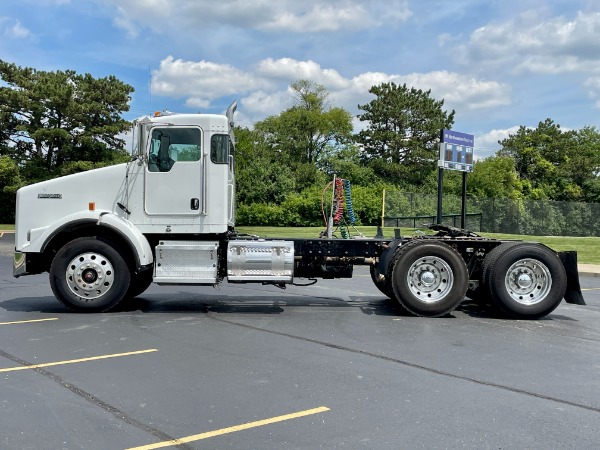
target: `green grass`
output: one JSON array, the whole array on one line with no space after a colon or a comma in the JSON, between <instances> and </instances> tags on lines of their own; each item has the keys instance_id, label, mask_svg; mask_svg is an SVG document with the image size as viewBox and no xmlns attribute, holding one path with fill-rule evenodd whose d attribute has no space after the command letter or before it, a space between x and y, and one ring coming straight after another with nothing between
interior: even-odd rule
<instances>
[{"instance_id":1,"label":"green grass","mask_svg":"<svg viewBox=\"0 0 600 450\"><path fill-rule=\"evenodd\" d=\"M13 224L0 224L0 231L14 231L15 227L15 225Z\"/></svg>"},{"instance_id":2,"label":"green grass","mask_svg":"<svg viewBox=\"0 0 600 450\"><path fill-rule=\"evenodd\" d=\"M578 262L588 264L600 264L600 237L571 237L549 236L535 236L500 234L488 233L478 233L483 236L498 239L511 239L527 241L540 242L557 251L574 250L578 252ZM318 238L320 232L324 231L324 227L295 227L291 228L279 227L237 227L239 232L257 235L261 237L270 238L278 237L283 238ZM356 228L367 237L373 237L376 233L376 227L367 227L361 226ZM416 230L407 228L402 228L401 231L402 236L412 236ZM383 233L385 237L394 237L394 228L384 228ZM424 229L423 232L431 233L430 230Z\"/></svg>"}]
</instances>

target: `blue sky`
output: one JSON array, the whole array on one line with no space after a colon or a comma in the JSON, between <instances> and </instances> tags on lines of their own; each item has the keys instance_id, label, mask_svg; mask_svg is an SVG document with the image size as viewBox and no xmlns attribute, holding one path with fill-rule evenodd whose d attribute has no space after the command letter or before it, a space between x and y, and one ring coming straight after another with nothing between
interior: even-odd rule
<instances>
[{"instance_id":1,"label":"blue sky","mask_svg":"<svg viewBox=\"0 0 600 450\"><path fill-rule=\"evenodd\" d=\"M372 85L392 81L431 91L431 95L456 111L454 129L476 135L475 151L478 156L487 157L498 148L496 142L523 125L532 127L549 117L566 129L578 129L586 125L600 127L600 0L369 0L302 0L3 0L0 15L0 59L40 70L73 70L99 77L113 75L135 88L127 120L164 109L180 112L222 112L234 98L238 101L237 123L246 126L291 106L290 83L303 77L326 86L334 105L348 109L355 117L359 112L357 105L368 103L373 97L367 92ZM356 129L364 125L355 120Z\"/></svg>"}]
</instances>

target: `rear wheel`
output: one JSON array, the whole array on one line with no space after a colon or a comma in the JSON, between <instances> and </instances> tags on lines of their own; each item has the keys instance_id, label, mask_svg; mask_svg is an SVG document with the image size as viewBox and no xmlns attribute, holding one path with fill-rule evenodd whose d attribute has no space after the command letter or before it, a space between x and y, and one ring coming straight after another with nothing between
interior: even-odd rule
<instances>
[{"instance_id":1,"label":"rear wheel","mask_svg":"<svg viewBox=\"0 0 600 450\"><path fill-rule=\"evenodd\" d=\"M501 245L490 252L486 257L487 263L484 268L483 278L486 282L488 291L495 305L507 316L520 319L537 319L550 313L560 304L566 289L566 274L563 266L557 255L550 249L540 244L524 243L511 243Z\"/></svg>"},{"instance_id":2,"label":"rear wheel","mask_svg":"<svg viewBox=\"0 0 600 450\"><path fill-rule=\"evenodd\" d=\"M112 242L95 237L87 237L74 240L60 249L54 258L49 273L50 282L53 293L59 301L72 310L80 312L100 312L108 310L114 307L125 297L130 285L130 270L119 250Z\"/></svg>"},{"instance_id":3,"label":"rear wheel","mask_svg":"<svg viewBox=\"0 0 600 450\"><path fill-rule=\"evenodd\" d=\"M390 285L387 282L385 276L378 271L376 266L370 266L370 272L372 280L374 284L379 290L382 293L386 296L390 298L394 298L393 290L392 290Z\"/></svg>"},{"instance_id":4,"label":"rear wheel","mask_svg":"<svg viewBox=\"0 0 600 450\"><path fill-rule=\"evenodd\" d=\"M464 299L468 284L468 271L465 263L461 256L452 248L441 242L423 240L406 243L398 249L390 266L391 283L395 296L403 307L415 315L434 317L444 315L451 311Z\"/></svg>"},{"instance_id":5,"label":"rear wheel","mask_svg":"<svg viewBox=\"0 0 600 450\"><path fill-rule=\"evenodd\" d=\"M477 303L481 304L490 302L489 287L488 285L489 281L489 266L491 261L495 259L494 255L498 255L507 249L515 245L517 245L521 242L505 242L494 248L487 254L481 264L481 269L479 281L479 285L475 288L469 288L467 291L466 296Z\"/></svg>"}]
</instances>

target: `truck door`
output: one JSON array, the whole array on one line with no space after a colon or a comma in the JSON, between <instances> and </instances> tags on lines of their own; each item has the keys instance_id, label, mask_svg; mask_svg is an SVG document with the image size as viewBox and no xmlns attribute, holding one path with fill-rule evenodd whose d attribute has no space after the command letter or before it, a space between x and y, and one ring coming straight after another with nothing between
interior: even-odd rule
<instances>
[{"instance_id":1,"label":"truck door","mask_svg":"<svg viewBox=\"0 0 600 450\"><path fill-rule=\"evenodd\" d=\"M148 163L145 180L145 210L148 215L174 215L195 216L200 214L202 185L201 181L201 156L202 130L197 127L166 126L152 128L148 149Z\"/></svg>"}]
</instances>

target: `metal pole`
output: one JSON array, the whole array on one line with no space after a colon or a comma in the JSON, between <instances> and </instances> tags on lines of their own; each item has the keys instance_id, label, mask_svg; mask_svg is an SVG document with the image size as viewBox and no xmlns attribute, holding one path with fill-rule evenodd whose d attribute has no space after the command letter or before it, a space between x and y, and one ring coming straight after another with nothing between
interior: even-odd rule
<instances>
[{"instance_id":1,"label":"metal pole","mask_svg":"<svg viewBox=\"0 0 600 450\"><path fill-rule=\"evenodd\" d=\"M382 207L381 226L382 228L385 227L385 204L386 194L386 190L384 187L382 197Z\"/></svg>"},{"instance_id":2,"label":"metal pole","mask_svg":"<svg viewBox=\"0 0 600 450\"><path fill-rule=\"evenodd\" d=\"M443 169L441 166L438 170L438 190L437 213L437 224L441 224L442 220L442 205L443 183Z\"/></svg>"},{"instance_id":3,"label":"metal pole","mask_svg":"<svg viewBox=\"0 0 600 450\"><path fill-rule=\"evenodd\" d=\"M332 186L333 186L332 192L331 203L330 214L328 222L327 231L327 238L330 239L332 238L333 228L334 203L336 188L336 175L334 174Z\"/></svg>"},{"instance_id":4,"label":"metal pole","mask_svg":"<svg viewBox=\"0 0 600 450\"><path fill-rule=\"evenodd\" d=\"M466 217L466 205L467 183L467 172L465 171L463 172L462 173L462 194L461 217L461 229L465 229Z\"/></svg>"}]
</instances>

